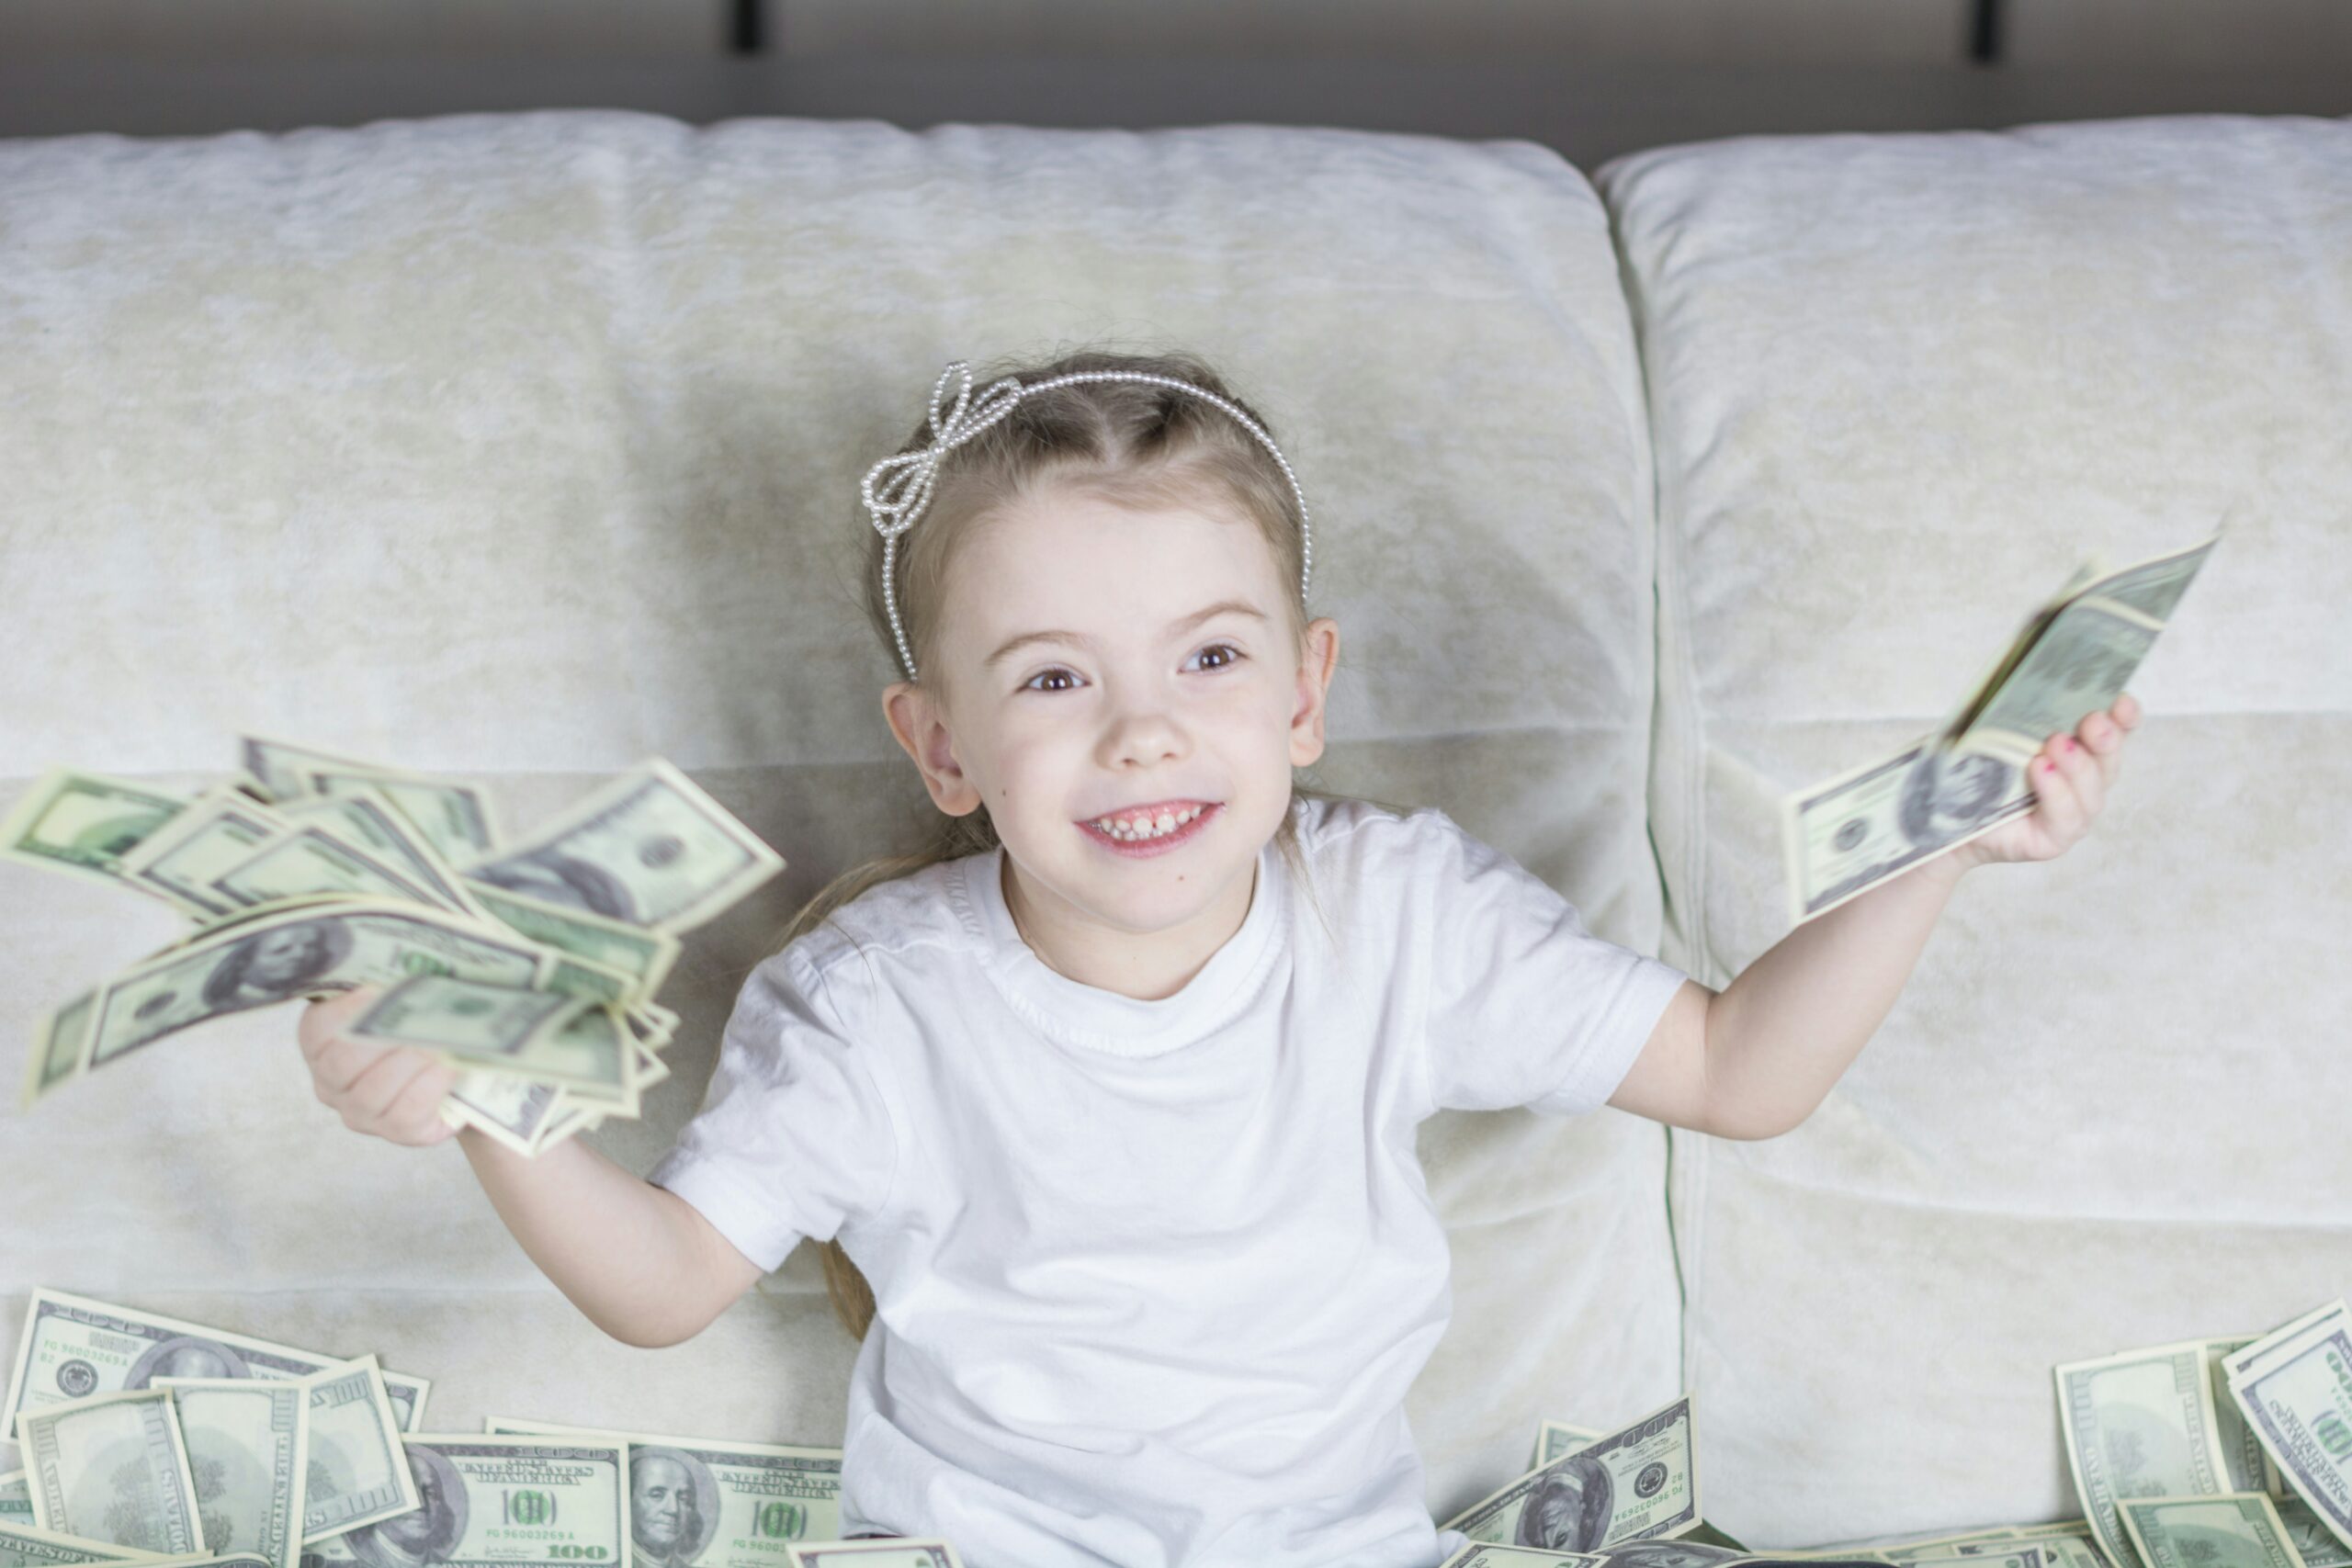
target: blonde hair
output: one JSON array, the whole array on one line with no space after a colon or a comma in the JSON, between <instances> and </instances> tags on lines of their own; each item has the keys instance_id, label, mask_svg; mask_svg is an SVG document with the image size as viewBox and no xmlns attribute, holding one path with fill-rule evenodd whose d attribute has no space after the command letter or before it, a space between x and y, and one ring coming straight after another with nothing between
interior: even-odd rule
<instances>
[{"instance_id":1,"label":"blonde hair","mask_svg":"<svg viewBox=\"0 0 2352 1568\"><path fill-rule=\"evenodd\" d=\"M952 561L974 525L1046 492L1074 493L1136 509L1187 506L1247 521L1263 536L1276 563L1293 648L1302 647L1309 616L1300 588L1306 550L1305 528L1288 477L1257 438L1217 405L1172 389L1136 381L1094 381L1023 394L1008 415L945 457L922 519L898 539L892 575L899 617L920 671L936 671L939 630ZM1001 844L984 803L964 817L943 816L932 839L910 852L871 859L844 871L818 890L787 923L775 945L788 945L866 890L942 862L996 850ZM1182 379L1236 403L1271 434L1273 427L1199 356L1179 352L1143 355L1084 349L1044 363L1003 364L973 377L977 387L1013 375L1025 386L1074 371L1127 370ZM871 1286L835 1238L822 1244L822 1273L835 1314L853 1337L862 1341L876 1309ZM862 604L895 666L899 657L882 586L883 537L869 525ZM1273 839L1329 931L1296 840L1296 805L1301 799L1356 799L1302 784L1295 773L1292 802ZM923 451L933 440L926 418L895 455ZM1400 814L1408 808L1375 800L1369 803Z\"/></svg>"}]
</instances>

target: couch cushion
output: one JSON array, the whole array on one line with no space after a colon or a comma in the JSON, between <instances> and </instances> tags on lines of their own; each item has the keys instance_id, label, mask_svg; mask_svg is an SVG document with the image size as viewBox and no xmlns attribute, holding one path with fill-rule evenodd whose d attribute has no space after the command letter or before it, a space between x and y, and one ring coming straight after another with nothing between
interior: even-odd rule
<instances>
[{"instance_id":1,"label":"couch cushion","mask_svg":"<svg viewBox=\"0 0 2352 1568\"><path fill-rule=\"evenodd\" d=\"M1787 933L1777 812L1783 794L1890 752L1945 718L2031 607L2094 548L2116 565L2203 539L2232 507L2231 529L2131 686L2147 715L2092 834L2054 863L1986 867L1964 879L1883 1028L1818 1111L1792 1134L1758 1144L1674 1137L1672 1190L1710 1517L1751 1544L1789 1546L2079 1513L2061 1451L2051 1367L2121 1348L2268 1327L2340 1292L2352 1269L2352 1155L2339 1123L2343 989L2330 979L2352 904L2352 844L2337 807L2352 780L2352 123L2295 118L2189 117L1947 134L1749 138L1632 154L1596 175L1619 231L1645 362L1659 467L1661 684L1652 810L1673 916L1663 955L1720 988Z\"/></svg>"},{"instance_id":2,"label":"couch cushion","mask_svg":"<svg viewBox=\"0 0 2352 1568\"><path fill-rule=\"evenodd\" d=\"M485 781L510 825L530 824L646 754L667 755L787 855L787 874L689 942L664 998L685 1021L647 1120L591 1140L643 1171L700 1100L733 990L797 902L849 863L899 845L929 807L877 711L893 660L854 608L864 470L917 423L943 364L1093 344L1201 350L1261 406L1300 474L1316 523L1314 598L1346 631L1324 785L1440 807L1569 894L1601 935L1652 952L1661 916L1642 801L1652 681L1650 479L1637 368L1603 210L1580 175L1537 146L1246 126L1140 134L760 119L699 129L641 113L566 110L164 141L87 135L0 145L0 465L13 489L0 544L0 809L51 762L192 786L231 766L241 728ZM62 1091L8 1134L19 1190L0 1226L0 1296L45 1283L323 1348L379 1346L389 1366L436 1378L435 1425L468 1427L490 1411L799 1442L838 1442L847 1342L827 1319L811 1247L765 1284L796 1303L663 1353L658 1398L506 1237L456 1149L423 1154L356 1139L311 1100L287 1010L230 1021ZM1430 1460L1432 1508L1448 1515L1517 1472L1538 1417L1631 1418L1674 1391L1678 1309L1657 1126L1608 1111L1574 1122L1447 1113L1425 1128L1430 1179L1457 1237L1455 1323L1408 1407ZM170 917L130 896L0 863L0 1037L25 1042L40 1010L179 933ZM513 1319L533 1353L492 1354L482 1325Z\"/></svg>"}]
</instances>

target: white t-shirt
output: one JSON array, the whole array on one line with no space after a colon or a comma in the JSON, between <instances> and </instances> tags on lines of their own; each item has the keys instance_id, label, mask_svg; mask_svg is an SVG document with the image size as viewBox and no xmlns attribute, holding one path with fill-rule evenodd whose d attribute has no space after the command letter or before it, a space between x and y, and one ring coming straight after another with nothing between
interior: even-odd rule
<instances>
[{"instance_id":1,"label":"white t-shirt","mask_svg":"<svg viewBox=\"0 0 2352 1568\"><path fill-rule=\"evenodd\" d=\"M773 1269L803 1237L838 1239L874 1287L878 1311L852 1371L843 1461L842 1532L946 1536L974 1568L1430 1568L1466 1541L1434 1526L1403 1401L1452 1313L1448 1242L1416 1156L1415 1127L1440 1108L1589 1111L1614 1092L1685 974L1593 935L1549 886L1431 807L1400 817L1363 802L1297 801L1300 845L1340 945L1335 951L1275 843L1262 847L1245 921L1177 994L1145 1001L1071 980L1044 964L1017 933L1001 892L1002 850L941 863L868 890L752 972L729 1019L706 1103L649 1177L693 1203L750 1259Z\"/></svg>"}]
</instances>

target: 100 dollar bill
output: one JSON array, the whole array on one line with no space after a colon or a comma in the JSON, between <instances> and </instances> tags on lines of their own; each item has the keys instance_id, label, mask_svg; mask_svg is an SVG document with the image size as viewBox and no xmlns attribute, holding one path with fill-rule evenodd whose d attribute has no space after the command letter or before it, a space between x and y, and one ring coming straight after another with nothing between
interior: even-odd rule
<instances>
[{"instance_id":1,"label":"100 dollar bill","mask_svg":"<svg viewBox=\"0 0 2352 1568\"><path fill-rule=\"evenodd\" d=\"M599 1439L457 1434L404 1435L401 1440L420 1506L403 1514L356 1529L338 1538L354 1561L368 1568L580 1568L580 1564L618 1564L631 1539L626 1456L622 1445Z\"/></svg>"},{"instance_id":2,"label":"100 dollar bill","mask_svg":"<svg viewBox=\"0 0 2352 1568\"><path fill-rule=\"evenodd\" d=\"M1624 1542L1679 1536L1698 1526L1700 1517L1691 1397L1687 1394L1630 1426L1521 1477L1445 1523L1475 1540L1588 1553Z\"/></svg>"},{"instance_id":3,"label":"100 dollar bill","mask_svg":"<svg viewBox=\"0 0 2352 1568\"><path fill-rule=\"evenodd\" d=\"M595 1436L626 1445L631 1488L633 1541L639 1560L683 1568L774 1568L779 1548L795 1542L829 1540L839 1535L842 1450L619 1432L493 1416L483 1421L489 1432L515 1435Z\"/></svg>"},{"instance_id":4,"label":"100 dollar bill","mask_svg":"<svg viewBox=\"0 0 2352 1568\"><path fill-rule=\"evenodd\" d=\"M575 907L605 919L676 934L711 919L783 869L784 859L672 764L655 757L615 779L521 841L458 868L464 876L560 907Z\"/></svg>"},{"instance_id":5,"label":"100 dollar bill","mask_svg":"<svg viewBox=\"0 0 2352 1568\"><path fill-rule=\"evenodd\" d=\"M1554 1551L1543 1549L1480 1542L1475 1542L1444 1560L1438 1568L1598 1568L1609 1562L1604 1554Z\"/></svg>"},{"instance_id":6,"label":"100 dollar bill","mask_svg":"<svg viewBox=\"0 0 2352 1568\"><path fill-rule=\"evenodd\" d=\"M2268 1498L2256 1492L2202 1496L2131 1498L2120 1507L2125 1530L2144 1568L2303 1568L2302 1562L2287 1540L2285 1529Z\"/></svg>"},{"instance_id":7,"label":"100 dollar bill","mask_svg":"<svg viewBox=\"0 0 2352 1568\"><path fill-rule=\"evenodd\" d=\"M167 1388L105 1393L27 1412L17 1427L26 1460L36 1525L42 1529L157 1553L185 1555L203 1550L196 1489L182 1433Z\"/></svg>"},{"instance_id":8,"label":"100 dollar bill","mask_svg":"<svg viewBox=\"0 0 2352 1568\"><path fill-rule=\"evenodd\" d=\"M439 976L419 975L394 985L343 1027L343 1035L356 1041L415 1047L460 1067L487 1067L518 1079L603 1092L602 1098L619 1103L634 1081L634 1047L616 1014L607 1005L551 991L525 990Z\"/></svg>"},{"instance_id":9,"label":"100 dollar bill","mask_svg":"<svg viewBox=\"0 0 2352 1568\"><path fill-rule=\"evenodd\" d=\"M888 1538L884 1539L815 1541L786 1548L786 1562L790 1568L962 1568L962 1561L950 1542L939 1538Z\"/></svg>"},{"instance_id":10,"label":"100 dollar bill","mask_svg":"<svg viewBox=\"0 0 2352 1568\"><path fill-rule=\"evenodd\" d=\"M311 1384L251 1379L157 1378L151 1386L169 1390L196 1482L201 1550L217 1554L238 1553L258 1557L276 1568L298 1568L305 1476L310 1465Z\"/></svg>"},{"instance_id":11,"label":"100 dollar bill","mask_svg":"<svg viewBox=\"0 0 2352 1568\"><path fill-rule=\"evenodd\" d=\"M121 868L124 857L176 817L189 802L134 781L64 768L53 768L36 780L0 823L0 856L114 886L126 886L178 906L169 892L126 878Z\"/></svg>"},{"instance_id":12,"label":"100 dollar bill","mask_svg":"<svg viewBox=\"0 0 2352 1568\"><path fill-rule=\"evenodd\" d=\"M261 782L275 802L317 795L376 789L391 801L445 860L454 863L489 852L499 840L488 794L469 782L354 761L288 741L255 736L240 737L243 770Z\"/></svg>"},{"instance_id":13,"label":"100 dollar bill","mask_svg":"<svg viewBox=\"0 0 2352 1568\"><path fill-rule=\"evenodd\" d=\"M1528 1465L1529 1470L1539 1468L1577 1450L1598 1440L1603 1433L1546 1419L1540 1422Z\"/></svg>"},{"instance_id":14,"label":"100 dollar bill","mask_svg":"<svg viewBox=\"0 0 2352 1568\"><path fill-rule=\"evenodd\" d=\"M0 1517L0 1568L75 1568L82 1564L138 1564L141 1568L154 1568L157 1564L185 1562L191 1559L169 1557L88 1540L82 1538L40 1529L29 1522L28 1493L26 1521Z\"/></svg>"},{"instance_id":15,"label":"100 dollar bill","mask_svg":"<svg viewBox=\"0 0 2352 1568\"><path fill-rule=\"evenodd\" d=\"M2222 1444L2215 1422L2203 1342L2191 1341L2135 1350L2054 1368L2063 1438L2085 1517L2109 1560L2126 1568L2135 1561L2119 1509L2120 1503L2136 1496L2219 1494L2225 1490Z\"/></svg>"},{"instance_id":16,"label":"100 dollar bill","mask_svg":"<svg viewBox=\"0 0 2352 1568\"><path fill-rule=\"evenodd\" d=\"M1883 758L1788 795L1781 803L1781 841L1792 924L1802 924L1929 859L1942 855L2036 808L2039 802L2025 768L2050 734L2072 731L2086 715L2110 708L2148 653L2222 533L2196 545L2112 570L2086 564L2031 618L1971 696L1944 726Z\"/></svg>"},{"instance_id":17,"label":"100 dollar bill","mask_svg":"<svg viewBox=\"0 0 2352 1568\"><path fill-rule=\"evenodd\" d=\"M2352 1312L2340 1298L2225 1357L2228 1390L2265 1450L2299 1498L2342 1545L2352 1547Z\"/></svg>"},{"instance_id":18,"label":"100 dollar bill","mask_svg":"<svg viewBox=\"0 0 2352 1568\"><path fill-rule=\"evenodd\" d=\"M227 1377L292 1381L352 1363L353 1358L330 1356L43 1287L30 1292L0 1425L0 1435L12 1435L22 1412L103 1393L147 1388L157 1376ZM382 1371L387 1398L402 1430L414 1430L421 1420L430 1386L429 1380Z\"/></svg>"}]
</instances>

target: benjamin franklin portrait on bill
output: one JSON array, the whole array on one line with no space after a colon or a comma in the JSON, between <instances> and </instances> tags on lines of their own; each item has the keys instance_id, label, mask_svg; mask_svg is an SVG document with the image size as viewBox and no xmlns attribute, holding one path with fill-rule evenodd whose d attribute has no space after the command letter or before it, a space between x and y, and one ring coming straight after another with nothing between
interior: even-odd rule
<instances>
[{"instance_id":1,"label":"benjamin franklin portrait on bill","mask_svg":"<svg viewBox=\"0 0 2352 1568\"><path fill-rule=\"evenodd\" d=\"M707 1466L694 1456L671 1446L632 1444L630 1450L631 1525L631 1568L685 1568L695 1562L716 1534L720 1505L718 1484Z\"/></svg>"},{"instance_id":2,"label":"benjamin franklin portrait on bill","mask_svg":"<svg viewBox=\"0 0 2352 1568\"><path fill-rule=\"evenodd\" d=\"M280 1002L316 988L318 980L331 972L351 951L352 938L340 922L331 919L314 919L272 927L231 944L203 981L201 998L209 1015Z\"/></svg>"},{"instance_id":3,"label":"benjamin franklin portrait on bill","mask_svg":"<svg viewBox=\"0 0 2352 1568\"><path fill-rule=\"evenodd\" d=\"M147 1389L154 1377L185 1378L248 1378L253 1375L243 1359L224 1345L207 1337L181 1334L157 1342L140 1355L127 1371L123 1386L126 1390Z\"/></svg>"},{"instance_id":4,"label":"benjamin franklin portrait on bill","mask_svg":"<svg viewBox=\"0 0 2352 1568\"><path fill-rule=\"evenodd\" d=\"M1613 1516L1614 1484L1608 1470L1596 1457L1578 1453L1559 1463L1542 1481L1521 1507L1514 1543L1555 1551L1586 1552L1598 1551Z\"/></svg>"},{"instance_id":5,"label":"benjamin franklin portrait on bill","mask_svg":"<svg viewBox=\"0 0 2352 1568\"><path fill-rule=\"evenodd\" d=\"M1927 848L1938 847L1963 835L1983 822L2001 803L2015 768L1996 758L1980 753L1954 755L1930 747L1914 765L1904 784L1896 814L1905 835L1913 844Z\"/></svg>"},{"instance_id":6,"label":"benjamin franklin portrait on bill","mask_svg":"<svg viewBox=\"0 0 2352 1568\"><path fill-rule=\"evenodd\" d=\"M627 888L605 869L550 846L469 870L466 874L543 902L584 909L591 913L634 923L642 922Z\"/></svg>"},{"instance_id":7,"label":"benjamin franklin portrait on bill","mask_svg":"<svg viewBox=\"0 0 2352 1568\"><path fill-rule=\"evenodd\" d=\"M465 1535L469 1506L464 1481L447 1459L427 1444L402 1444L421 1505L417 1509L350 1530L341 1538L365 1568L422 1568L448 1560Z\"/></svg>"}]
</instances>

